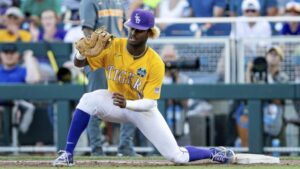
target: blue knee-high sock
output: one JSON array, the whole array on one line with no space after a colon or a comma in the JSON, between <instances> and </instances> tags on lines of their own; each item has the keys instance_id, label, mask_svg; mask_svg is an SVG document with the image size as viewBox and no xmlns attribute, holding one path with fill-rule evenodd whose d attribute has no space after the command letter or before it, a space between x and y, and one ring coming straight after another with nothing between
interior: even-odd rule
<instances>
[{"instance_id":1,"label":"blue knee-high sock","mask_svg":"<svg viewBox=\"0 0 300 169\"><path fill-rule=\"evenodd\" d=\"M73 154L73 152L77 143L79 139L81 134L87 126L88 122L89 122L90 116L89 114L79 109L76 109L74 113L70 128L68 134L67 141L65 149L67 152Z\"/></svg>"},{"instance_id":2,"label":"blue knee-high sock","mask_svg":"<svg viewBox=\"0 0 300 169\"><path fill-rule=\"evenodd\" d=\"M199 148L192 146L187 146L185 147L188 151L189 155L189 161L194 161L198 160L207 159L211 158L212 151L208 149L203 148Z\"/></svg>"}]
</instances>

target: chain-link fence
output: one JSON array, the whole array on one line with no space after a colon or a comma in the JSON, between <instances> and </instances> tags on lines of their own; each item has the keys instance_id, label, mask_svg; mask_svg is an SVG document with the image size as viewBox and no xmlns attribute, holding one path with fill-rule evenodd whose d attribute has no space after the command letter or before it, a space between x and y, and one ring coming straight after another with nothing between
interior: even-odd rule
<instances>
[{"instance_id":1,"label":"chain-link fence","mask_svg":"<svg viewBox=\"0 0 300 169\"><path fill-rule=\"evenodd\" d=\"M287 74L289 78L289 82L294 82L298 81L299 75L300 59L300 42L299 38L295 37L285 37L279 36L277 37L273 37L270 39L250 39L241 40L236 43L237 54L238 66L238 82L243 83L245 78L245 72L248 62L252 60L256 57L264 57L266 54L268 49L273 46L277 46L281 48L284 54L284 58L283 63L280 69Z\"/></svg>"},{"instance_id":2,"label":"chain-link fence","mask_svg":"<svg viewBox=\"0 0 300 169\"><path fill-rule=\"evenodd\" d=\"M193 79L195 83L212 83L223 82L230 83L230 62L229 39L218 38L210 39L212 38L202 39L180 38L173 39L171 38L165 38L167 39L162 39L150 41L150 46L156 51L164 58L164 51L166 47L171 45L175 50L177 54L177 60L184 59L188 60L195 59L199 59L200 65L198 69L191 71L185 69L183 72Z\"/></svg>"}]
</instances>

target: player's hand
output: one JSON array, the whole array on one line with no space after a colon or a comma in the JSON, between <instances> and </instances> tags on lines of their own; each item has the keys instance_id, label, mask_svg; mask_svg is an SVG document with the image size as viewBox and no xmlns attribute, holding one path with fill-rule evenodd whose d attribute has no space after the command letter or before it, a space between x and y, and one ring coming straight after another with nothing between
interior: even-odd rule
<instances>
[{"instance_id":1,"label":"player's hand","mask_svg":"<svg viewBox=\"0 0 300 169\"><path fill-rule=\"evenodd\" d=\"M123 95L119 93L113 93L112 100L113 98L113 103L116 107L117 106L121 108L125 108L126 106L126 100L124 96L125 95Z\"/></svg>"}]
</instances>

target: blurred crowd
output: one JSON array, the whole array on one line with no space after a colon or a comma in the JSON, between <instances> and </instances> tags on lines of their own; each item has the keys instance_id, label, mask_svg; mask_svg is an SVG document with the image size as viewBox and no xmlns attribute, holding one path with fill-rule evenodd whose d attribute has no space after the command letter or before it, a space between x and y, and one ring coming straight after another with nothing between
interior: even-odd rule
<instances>
[{"instance_id":1,"label":"blurred crowd","mask_svg":"<svg viewBox=\"0 0 300 169\"><path fill-rule=\"evenodd\" d=\"M70 28L80 25L79 8L80 4L80 0L0 0L0 29L0 42L10 42L19 41L30 42L45 41L49 42L60 41L70 41L67 34L74 30ZM192 0L123 0L125 10L128 17L135 8L143 8L148 9L154 12L157 18L203 17L222 17L241 16L241 20L243 17L264 16L296 16L300 15L300 0L250 0L245 3L246 0L206 0L206 1ZM267 37L273 34L292 35L296 35L300 33L298 23L293 22L276 27L267 23L260 23L255 26L251 25L248 27L244 25L236 25L235 38L259 36ZM162 30L162 35L169 36L174 36L172 30L187 30L193 35L206 34L209 30L214 28L214 24L206 23L208 24L180 25L175 24L169 25L163 24L159 25ZM224 33L227 32L231 30L224 30ZM245 31L248 33L243 33Z\"/></svg>"},{"instance_id":2,"label":"blurred crowd","mask_svg":"<svg viewBox=\"0 0 300 169\"><path fill-rule=\"evenodd\" d=\"M72 43L84 36L81 28L79 12L80 0L0 0L0 42L67 42ZM123 0L118 2L123 3L125 14L124 22L132 11L137 8L144 8L153 11L157 18L205 17L225 17L238 16L241 21L247 17L264 16L296 16L300 15L300 0L208 0L204 1L194 0ZM266 21L260 21L258 22L239 22L233 26L229 23L219 24L204 23L200 24L160 24L161 32L161 36L189 36L193 37L206 36L229 36L234 39L253 38L267 38L273 35L298 35L300 32L300 26L298 22L282 23L270 23ZM38 56L38 62L41 63L41 71L43 75L40 80L42 82L48 82L56 79L55 74L52 70L54 66L49 64L45 58ZM75 82L83 83L83 76L76 69L72 71L72 76ZM250 45L246 49L255 54L254 47ZM66 63L64 67L70 67L70 63Z\"/></svg>"}]
</instances>

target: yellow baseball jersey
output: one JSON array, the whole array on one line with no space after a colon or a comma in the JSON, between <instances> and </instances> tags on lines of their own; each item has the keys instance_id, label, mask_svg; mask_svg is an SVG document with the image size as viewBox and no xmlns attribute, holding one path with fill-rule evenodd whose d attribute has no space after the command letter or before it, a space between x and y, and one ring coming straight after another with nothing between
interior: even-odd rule
<instances>
[{"instance_id":1,"label":"yellow baseball jersey","mask_svg":"<svg viewBox=\"0 0 300 169\"><path fill-rule=\"evenodd\" d=\"M1 29L0 32L0 42L15 42L19 40L21 41L24 42L29 42L31 39L31 34L27 31L23 30L19 30L19 39L15 35L11 34L6 30L5 29Z\"/></svg>"},{"instance_id":2,"label":"yellow baseball jersey","mask_svg":"<svg viewBox=\"0 0 300 169\"><path fill-rule=\"evenodd\" d=\"M126 48L127 39L123 38L115 38L112 43L110 47L102 52L99 56L87 59L90 66L93 71L99 68L105 68L108 85L108 91L122 93L126 99L131 100L135 100L144 98L149 99L159 99L165 70L165 66L161 58L152 48L148 47L145 55L135 60L132 55L130 55Z\"/></svg>"}]
</instances>

